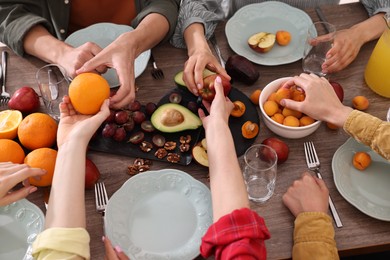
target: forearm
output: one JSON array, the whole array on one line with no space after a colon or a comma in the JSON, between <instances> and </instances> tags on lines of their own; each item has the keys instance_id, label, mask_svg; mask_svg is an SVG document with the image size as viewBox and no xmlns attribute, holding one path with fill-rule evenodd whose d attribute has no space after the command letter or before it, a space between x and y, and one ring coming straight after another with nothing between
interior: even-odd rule
<instances>
[{"instance_id":1,"label":"forearm","mask_svg":"<svg viewBox=\"0 0 390 260\"><path fill-rule=\"evenodd\" d=\"M61 64L61 56L68 50L72 49L72 47L54 37L41 25L37 25L30 30L26 35L24 39L24 46L25 52L42 60L49 63L54 63Z\"/></svg>"},{"instance_id":2,"label":"forearm","mask_svg":"<svg viewBox=\"0 0 390 260\"><path fill-rule=\"evenodd\" d=\"M213 212L214 221L217 221L221 217L232 212L233 210L248 207L249 209L249 201L241 170L239 166L232 136L228 126L223 120L211 120L212 125L208 125L206 132L207 148L209 161L210 183L212 196ZM218 132L214 130L218 128Z\"/></svg>"},{"instance_id":3,"label":"forearm","mask_svg":"<svg viewBox=\"0 0 390 260\"><path fill-rule=\"evenodd\" d=\"M379 38L386 28L386 24L383 17L385 13L379 13L375 15L362 22L355 25L351 27L351 29L355 34L360 35L359 39L360 39L362 45L368 42Z\"/></svg>"},{"instance_id":4,"label":"forearm","mask_svg":"<svg viewBox=\"0 0 390 260\"><path fill-rule=\"evenodd\" d=\"M55 227L86 227L85 212L85 201L84 197L85 183L85 167L87 143L83 143L79 141L73 140L74 141L69 141L61 145L58 152L52 186L50 196L48 210L46 217L46 228Z\"/></svg>"},{"instance_id":5,"label":"forearm","mask_svg":"<svg viewBox=\"0 0 390 260\"><path fill-rule=\"evenodd\" d=\"M136 54L137 56L146 50L151 49L164 39L169 30L169 25L168 21L165 17L161 15L156 13L148 14L137 27L134 31L128 33L126 37L129 37L129 42L131 42L136 49Z\"/></svg>"},{"instance_id":6,"label":"forearm","mask_svg":"<svg viewBox=\"0 0 390 260\"><path fill-rule=\"evenodd\" d=\"M204 32L204 28L202 24L198 23L194 23L187 27L185 31L184 32L184 36L188 51L188 56L190 56L194 54L198 49L202 49L202 50L206 49L210 50L209 46L206 40Z\"/></svg>"}]
</instances>

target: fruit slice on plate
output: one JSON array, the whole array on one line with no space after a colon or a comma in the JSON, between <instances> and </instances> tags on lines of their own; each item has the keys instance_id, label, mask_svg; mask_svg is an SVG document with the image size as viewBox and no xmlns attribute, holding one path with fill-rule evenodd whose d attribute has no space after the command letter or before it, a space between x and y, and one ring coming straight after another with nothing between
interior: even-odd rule
<instances>
[{"instance_id":1,"label":"fruit slice on plate","mask_svg":"<svg viewBox=\"0 0 390 260\"><path fill-rule=\"evenodd\" d=\"M18 127L21 122L23 117L21 112L17 110L5 110L0 112L0 138L3 139L14 139L17 135L17 131Z\"/></svg>"},{"instance_id":2,"label":"fruit slice on plate","mask_svg":"<svg viewBox=\"0 0 390 260\"><path fill-rule=\"evenodd\" d=\"M274 45L276 40L276 38L275 34L266 32L261 32L253 35L248 39L248 44L251 48L257 52L261 53L265 53L270 51Z\"/></svg>"}]
</instances>

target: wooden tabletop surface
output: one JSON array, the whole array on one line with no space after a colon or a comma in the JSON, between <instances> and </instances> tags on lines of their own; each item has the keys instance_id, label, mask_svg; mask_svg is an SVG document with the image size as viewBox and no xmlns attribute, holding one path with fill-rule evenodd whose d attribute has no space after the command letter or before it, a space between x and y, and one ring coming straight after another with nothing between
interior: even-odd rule
<instances>
[{"instance_id":1,"label":"wooden tabletop surface","mask_svg":"<svg viewBox=\"0 0 390 260\"><path fill-rule=\"evenodd\" d=\"M336 228L336 240L340 256L345 256L382 251L390 249L390 222L382 221L369 217L347 202L339 193L334 184L331 165L333 155L337 149L348 139L348 135L342 130L331 130L323 123L317 131L308 137L300 139L288 139L279 137L287 143L290 149L289 159L283 164L278 167L278 174L275 193L267 203L263 204L251 203L251 207L263 217L271 233L271 239L266 241L268 259L291 259L292 239L294 218L289 211L283 204L281 198L293 181L301 176L306 169L303 146L303 142L311 140L315 143L320 160L322 173L338 211L344 227ZM164 70L165 80L154 80L151 75L152 66L149 62L145 72L135 81L139 88L137 99L144 104L148 102L158 102L162 96L175 86L173 79L176 73L183 69L183 65L187 58L186 50L174 48L168 44L164 44L152 50L158 64ZM364 45L355 61L348 67L342 71L331 75L331 79L337 81L343 86L345 96L343 104L350 105L352 98L357 95L364 95L371 101L367 112L385 120L386 112L390 105L389 100L378 95L369 89L364 80L364 69L376 42L372 42ZM89 151L88 155L97 165L101 173L101 181L105 182L110 197L130 177L127 173L127 166L133 163L134 158L106 153ZM31 57L24 60L11 52L8 67L7 90L12 93L17 89L25 85L29 85L39 92L35 80L35 71L45 63ZM268 83L280 77L299 75L302 71L300 60L293 63L279 66L267 66L255 65L260 73L260 78L253 86L247 86L236 82L232 85L249 96L256 88L262 88ZM368 18L364 8L358 3L337 6L325 6L323 11L329 22L335 24L338 31ZM91 237L91 259L103 259L104 249L101 241L102 233L102 216L96 212L93 190L87 190L86 196L87 228ZM186 172L207 185L209 185L207 178L208 174L207 169L195 163L186 166L161 162L153 162L152 170L168 168L178 169ZM225 59L234 53L229 47L224 31L225 23L221 23L217 28L216 33L220 48ZM260 143L267 137L275 136L261 121L260 132L254 143ZM44 211L44 204L42 198L42 192L36 192L27 198L37 205ZM313 9L307 10L313 21L319 20Z\"/></svg>"}]
</instances>

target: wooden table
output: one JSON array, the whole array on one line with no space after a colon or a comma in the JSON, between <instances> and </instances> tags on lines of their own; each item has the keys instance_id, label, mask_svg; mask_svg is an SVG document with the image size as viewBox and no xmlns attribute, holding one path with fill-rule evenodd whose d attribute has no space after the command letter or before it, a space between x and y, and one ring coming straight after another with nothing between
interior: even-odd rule
<instances>
[{"instance_id":1,"label":"wooden table","mask_svg":"<svg viewBox=\"0 0 390 260\"><path fill-rule=\"evenodd\" d=\"M289 159L283 164L279 166L275 192L272 198L265 204L251 203L251 207L264 217L266 223L271 233L271 239L266 241L268 259L291 259L292 238L294 218L286 207L282 204L282 196L293 181L301 176L302 172L306 170L303 147L303 142L309 140L314 141L322 164L322 174L345 227L336 230L336 240L340 256L345 256L390 250L390 222L380 221L365 215L345 200L339 193L334 184L331 166L332 157L337 148L349 138L341 129L336 131L328 129L326 125L322 124L318 131L306 138L300 139L288 139L282 138L290 147ZM150 73L152 67L150 63L146 70L136 81L140 89L137 95L138 100L145 104L150 101L157 102L167 91L175 86L173 79L175 74L183 69L183 65L187 58L186 50L176 49L168 44L164 44L152 50L159 65L164 71L165 79L161 80L154 80ZM390 103L388 99L382 97L371 91L365 83L363 76L365 65L376 42L371 42L363 47L355 61L347 68L338 73L331 75L331 79L339 82L344 88L345 95L344 104L351 105L352 98L357 95L365 95L370 101L370 108L366 111L384 120ZM88 156L96 163L102 175L100 180L105 182L108 190L108 194L112 195L130 177L127 173L127 166L133 163L134 158L98 152L89 152ZM23 59L10 52L8 71L7 90L12 93L17 89L25 85L29 85L38 90L35 80L35 71L44 63L34 58ZM96 212L93 190L88 190L86 194L87 228L91 237L91 253L92 259L103 259L104 249L101 241L102 233L102 222L101 215ZM234 86L249 96L256 88L262 88L269 82L281 77L297 75L302 72L300 60L294 63L271 67L256 65L260 73L260 78L253 86L247 86L234 82ZM330 23L336 24L338 30L345 28L368 18L364 8L358 3L333 7L324 7L323 11ZM189 166L184 166L160 162L154 162L152 170L171 168L182 170L208 185L208 170L192 162ZM222 53L225 59L234 53L228 45L224 31L225 22L217 27L216 34ZM274 135L261 121L260 132L254 143L259 143L266 138ZM27 197L44 211L44 205L42 199L42 193L38 192ZM313 20L317 22L318 18L313 10L306 10Z\"/></svg>"}]
</instances>

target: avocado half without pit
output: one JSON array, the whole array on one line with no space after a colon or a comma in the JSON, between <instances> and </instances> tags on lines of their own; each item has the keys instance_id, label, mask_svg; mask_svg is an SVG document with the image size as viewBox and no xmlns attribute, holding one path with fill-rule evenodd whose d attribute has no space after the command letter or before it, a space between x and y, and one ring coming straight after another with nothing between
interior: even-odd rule
<instances>
[{"instance_id":1,"label":"avocado half without pit","mask_svg":"<svg viewBox=\"0 0 390 260\"><path fill-rule=\"evenodd\" d=\"M160 131L169 133L178 132L186 130L195 129L202 125L201 119L188 109L181 105L172 103L168 103L160 106L155 110L151 117L151 121L154 127Z\"/></svg>"}]
</instances>

